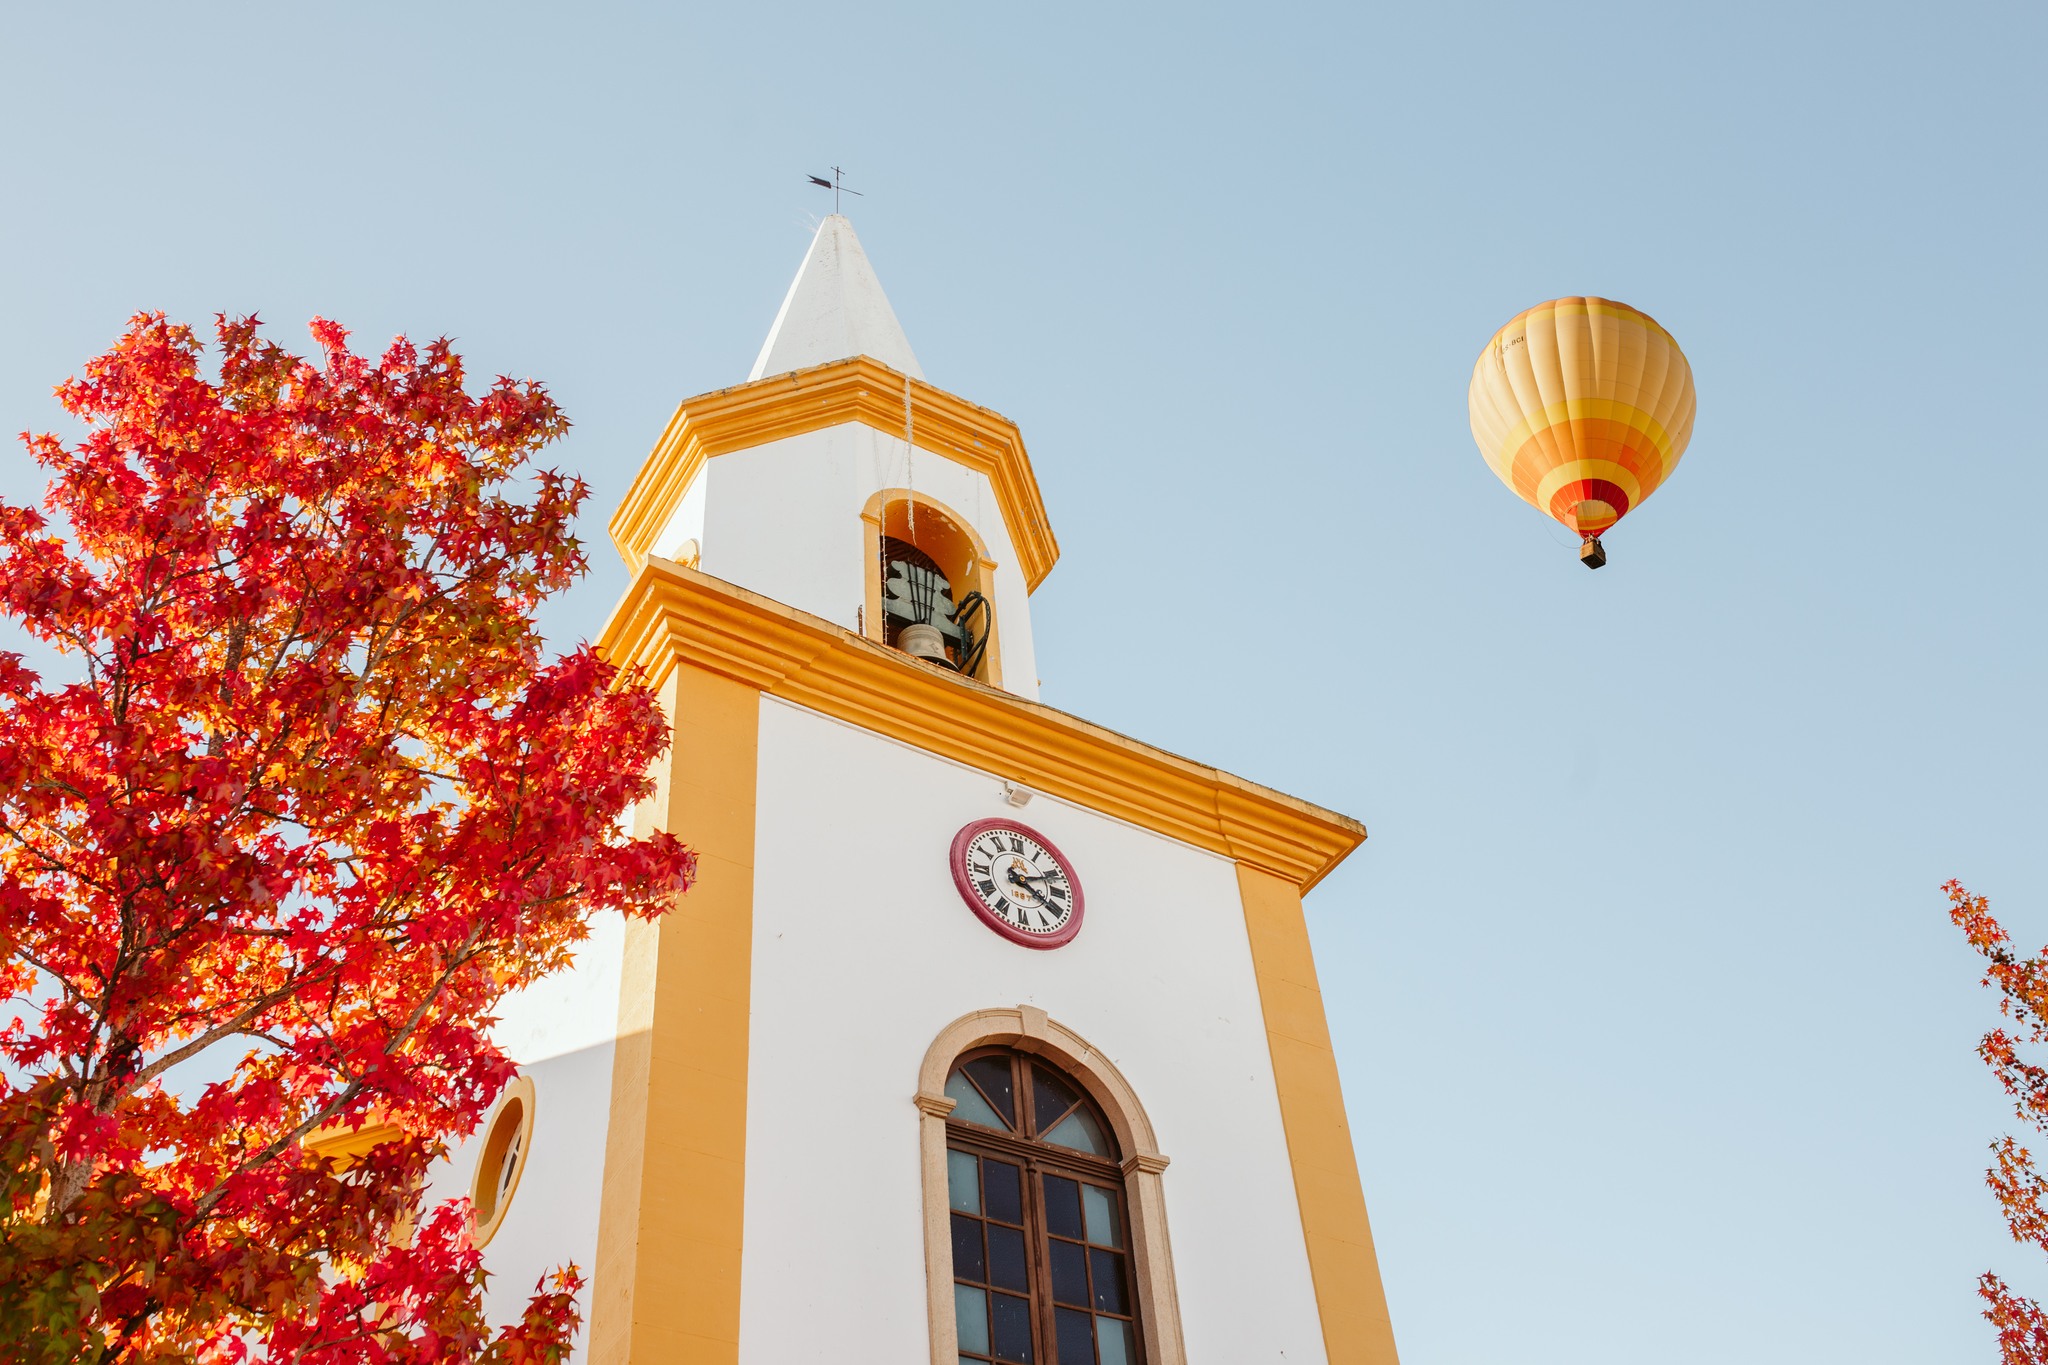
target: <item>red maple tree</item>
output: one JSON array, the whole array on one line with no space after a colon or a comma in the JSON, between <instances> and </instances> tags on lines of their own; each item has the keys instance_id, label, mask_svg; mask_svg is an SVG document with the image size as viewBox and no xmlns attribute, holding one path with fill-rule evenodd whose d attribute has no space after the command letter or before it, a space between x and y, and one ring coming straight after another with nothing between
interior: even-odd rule
<instances>
[{"instance_id":1,"label":"red maple tree","mask_svg":"<svg viewBox=\"0 0 2048 1365\"><path fill-rule=\"evenodd\" d=\"M464 1204L419 1208L427 1168L478 1121L515 1070L486 1033L503 995L563 964L596 910L658 916L693 875L692 855L669 836L631 839L620 829L669 733L654 696L583 648L547 658L533 613L585 567L571 524L586 486L530 463L568 424L541 386L501 379L475 396L447 342L358 356L338 325L315 321L316 358L301 358L259 335L255 319L218 321L216 351L161 315L144 315L58 394L82 438L24 437L52 478L43 513L0 503L0 612L64 657L77 680L57 684L0 655L0 1357L68 1361L516 1361L558 1359L576 1323L574 1267L539 1285L522 1324L490 1332ZM307 1137L372 1124L403 1133L347 1163L309 1153Z\"/></svg>"},{"instance_id":2,"label":"red maple tree","mask_svg":"<svg viewBox=\"0 0 2048 1365\"><path fill-rule=\"evenodd\" d=\"M1990 913L1987 900L1952 880L1943 886L1951 902L1950 917L1988 964L1982 983L1999 991L2001 1015L2013 1022L1985 1033L1977 1050L2013 1100L2016 1116L2037 1132L2048 1133L2048 1068L2021 1058L2020 1047L2048 1042L2048 949L2030 958L2013 952L2008 933ZM2008 1134L1990 1144L1994 1160L1986 1175L2014 1241L2048 1252L2048 1187L2030 1150ZM1987 1304L1984 1315L1997 1329L2004 1365L2048 1365L2048 1316L2038 1301L2015 1292L1998 1275L1988 1272L1980 1277L1978 1294Z\"/></svg>"}]
</instances>

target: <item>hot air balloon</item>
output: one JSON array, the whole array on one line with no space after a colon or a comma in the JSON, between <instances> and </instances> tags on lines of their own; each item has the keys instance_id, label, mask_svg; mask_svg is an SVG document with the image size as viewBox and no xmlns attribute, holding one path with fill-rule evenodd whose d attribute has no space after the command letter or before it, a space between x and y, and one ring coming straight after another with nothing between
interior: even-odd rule
<instances>
[{"instance_id":1,"label":"hot air balloon","mask_svg":"<svg viewBox=\"0 0 2048 1365\"><path fill-rule=\"evenodd\" d=\"M1567 297L1546 302L1517 315L1493 336L1474 366L1468 397L1471 432L1489 466L1517 495L1581 536L1580 559L1593 569L1606 563L1600 536L1652 494L1675 468L1691 437L1696 397L1689 364L1673 338L1649 316L1627 305L1597 297Z\"/></svg>"}]
</instances>

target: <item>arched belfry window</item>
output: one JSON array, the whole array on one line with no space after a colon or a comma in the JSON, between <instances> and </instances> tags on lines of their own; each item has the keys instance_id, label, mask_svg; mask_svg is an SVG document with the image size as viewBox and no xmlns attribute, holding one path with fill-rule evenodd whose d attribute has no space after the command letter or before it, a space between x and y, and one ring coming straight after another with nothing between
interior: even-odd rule
<instances>
[{"instance_id":1,"label":"arched belfry window","mask_svg":"<svg viewBox=\"0 0 2048 1365\"><path fill-rule=\"evenodd\" d=\"M945 668L1000 686L992 597L994 564L987 558L985 547L963 520L936 501L906 489L888 489L876 494L863 515L868 527L868 592L864 611L866 636Z\"/></svg>"},{"instance_id":2,"label":"arched belfry window","mask_svg":"<svg viewBox=\"0 0 2048 1365\"><path fill-rule=\"evenodd\" d=\"M968 1052L951 1069L943 1093L955 1103L945 1120L955 1326L960 1363L1007 1362L1016 1365L1136 1365L1143 1357L1125 1177L1113 1128L1082 1086L1047 1060L1001 1046Z\"/></svg>"}]
</instances>

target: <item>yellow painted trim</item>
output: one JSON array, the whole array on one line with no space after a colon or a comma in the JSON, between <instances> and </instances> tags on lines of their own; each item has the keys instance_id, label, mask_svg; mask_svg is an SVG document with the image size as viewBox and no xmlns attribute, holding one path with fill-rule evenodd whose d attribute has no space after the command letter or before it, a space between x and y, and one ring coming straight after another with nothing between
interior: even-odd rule
<instances>
[{"instance_id":1,"label":"yellow painted trim","mask_svg":"<svg viewBox=\"0 0 2048 1365\"><path fill-rule=\"evenodd\" d=\"M908 488L884 488L870 497L861 514L865 530L865 594L862 620L864 637L879 643L884 640L881 593L880 558L884 523L890 508L910 504L938 514L970 542L972 552L969 562L958 567L958 578L953 581L956 599L968 592L980 592L990 603L988 643L978 680L998 688L1004 684L1001 666L1001 621L994 611L996 562L990 557L985 540L967 519L940 500ZM956 571L942 562L949 575Z\"/></svg>"},{"instance_id":2,"label":"yellow painted trim","mask_svg":"<svg viewBox=\"0 0 2048 1365\"><path fill-rule=\"evenodd\" d=\"M344 1124L329 1124L313 1131L302 1141L302 1148L309 1155L334 1159L338 1171L346 1171L377 1146L402 1138L405 1132L399 1125L384 1118L379 1108L372 1111L360 1127L352 1129ZM415 1206L408 1206L397 1216L390 1234L391 1245L409 1247L414 1229ZM38 1201L46 1198L47 1190L38 1194Z\"/></svg>"},{"instance_id":3,"label":"yellow painted trim","mask_svg":"<svg viewBox=\"0 0 2048 1365\"><path fill-rule=\"evenodd\" d=\"M1397 1365L1397 1354L1297 885L1274 873L1239 863L1238 878L1310 1267L1330 1365Z\"/></svg>"},{"instance_id":4,"label":"yellow painted trim","mask_svg":"<svg viewBox=\"0 0 2048 1365\"><path fill-rule=\"evenodd\" d=\"M949 458L988 477L1029 589L1035 590L1060 554L1020 432L1009 419L863 356L776 376L687 399L678 408L609 524L612 538L631 571L639 572L670 516L710 457L854 421L899 438L905 437L905 383L912 394L917 449Z\"/></svg>"},{"instance_id":5,"label":"yellow painted trim","mask_svg":"<svg viewBox=\"0 0 2048 1365\"><path fill-rule=\"evenodd\" d=\"M628 925L590 1326L592 1364L735 1365L738 1359L759 703L758 689L727 674L675 659L656 678L676 737L643 820L684 837L697 854L697 881L661 921Z\"/></svg>"},{"instance_id":6,"label":"yellow painted trim","mask_svg":"<svg viewBox=\"0 0 2048 1365\"><path fill-rule=\"evenodd\" d=\"M480 1129L484 1139L472 1176L471 1197L473 1216L486 1210L486 1188L497 1184L497 1166L504 1158L504 1148L496 1143L496 1129L505 1110L512 1104L519 1104L519 1146L511 1185L500 1198L492 1189L487 1212L473 1223L472 1242L478 1249L488 1244L503 1223L531 1156L536 1113L535 1086L530 1076L515 1077L494 1104Z\"/></svg>"},{"instance_id":7,"label":"yellow painted trim","mask_svg":"<svg viewBox=\"0 0 2048 1365\"><path fill-rule=\"evenodd\" d=\"M383 1118L380 1112L373 1112L360 1127L351 1128L343 1124L329 1124L315 1130L302 1140L302 1149L310 1155L335 1159L337 1169L346 1170L375 1147L402 1137L404 1132L398 1125Z\"/></svg>"},{"instance_id":8,"label":"yellow painted trim","mask_svg":"<svg viewBox=\"0 0 2048 1365\"><path fill-rule=\"evenodd\" d=\"M642 667L657 686L675 672L708 671L802 706L1278 875L1305 891L1367 837L1359 821L1171 754L1050 708L912 660L841 627L680 565L657 558L646 563L601 633L598 648L616 665ZM688 823L669 826L698 838Z\"/></svg>"}]
</instances>

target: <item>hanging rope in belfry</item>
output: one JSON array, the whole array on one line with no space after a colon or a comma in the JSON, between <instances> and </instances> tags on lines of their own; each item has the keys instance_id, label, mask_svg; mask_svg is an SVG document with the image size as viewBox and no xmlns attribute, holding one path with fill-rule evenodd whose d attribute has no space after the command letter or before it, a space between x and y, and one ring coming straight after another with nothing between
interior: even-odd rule
<instances>
[{"instance_id":1,"label":"hanging rope in belfry","mask_svg":"<svg viewBox=\"0 0 2048 1365\"><path fill-rule=\"evenodd\" d=\"M904 377L904 397L906 440L907 538L913 546L917 543L915 531L914 464L914 418L911 377L907 373Z\"/></svg>"}]
</instances>

